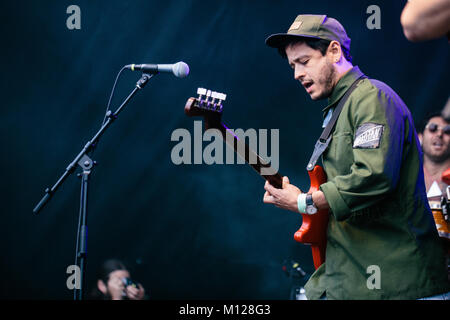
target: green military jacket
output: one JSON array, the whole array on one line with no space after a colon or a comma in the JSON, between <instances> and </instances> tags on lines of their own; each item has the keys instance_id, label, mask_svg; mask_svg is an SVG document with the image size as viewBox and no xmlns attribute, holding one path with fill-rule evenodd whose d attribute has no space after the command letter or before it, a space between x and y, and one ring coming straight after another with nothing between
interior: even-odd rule
<instances>
[{"instance_id":1,"label":"green military jacket","mask_svg":"<svg viewBox=\"0 0 450 320\"><path fill-rule=\"evenodd\" d=\"M330 216L327 235L326 262L315 271L305 286L307 299L318 299L326 294L327 299L415 299L450 291L444 253L426 197L422 165L422 155L410 111L398 95L389 87L380 81L365 78L357 86L345 104L336 123L329 146L322 156L323 164L328 181L320 186L330 206ZM334 107L349 87L363 73L355 66L339 80L331 95L325 112Z\"/></svg>"}]
</instances>

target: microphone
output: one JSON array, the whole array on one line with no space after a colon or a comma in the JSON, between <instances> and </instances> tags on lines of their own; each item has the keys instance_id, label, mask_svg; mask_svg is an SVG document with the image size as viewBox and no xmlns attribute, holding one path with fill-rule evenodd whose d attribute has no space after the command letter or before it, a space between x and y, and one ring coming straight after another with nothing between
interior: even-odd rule
<instances>
[{"instance_id":1,"label":"microphone","mask_svg":"<svg viewBox=\"0 0 450 320\"><path fill-rule=\"evenodd\" d=\"M189 73L189 66L184 62L178 62L174 64L133 64L127 65L124 67L133 71L140 70L149 73L156 74L160 72L166 72L173 73L176 77L185 78Z\"/></svg>"}]
</instances>

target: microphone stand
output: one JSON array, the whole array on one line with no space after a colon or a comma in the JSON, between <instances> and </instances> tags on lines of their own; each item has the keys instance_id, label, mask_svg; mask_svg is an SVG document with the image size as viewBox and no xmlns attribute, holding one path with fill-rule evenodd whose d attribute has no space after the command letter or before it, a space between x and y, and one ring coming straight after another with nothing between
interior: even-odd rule
<instances>
[{"instance_id":1,"label":"microphone stand","mask_svg":"<svg viewBox=\"0 0 450 320\"><path fill-rule=\"evenodd\" d=\"M78 175L81 179L81 188L78 232L76 250L76 259L75 264L79 267L80 273L80 281L78 286L75 285L74 300L83 300L85 294L84 290L86 282L86 276L85 278L87 259L87 214L88 186L89 176L96 162L91 159L87 154L90 151L95 147L101 137L109 126L117 119L119 114L135 94L146 85L149 80L154 74L143 73L141 77L137 82L135 87L114 113L109 110L106 115L107 120L93 137L84 147L81 151L68 166L63 174L55 184L50 188L45 188L45 194L33 210L34 215L39 214L42 209L48 202L60 186L75 169L78 164L82 169L82 173Z\"/></svg>"}]
</instances>

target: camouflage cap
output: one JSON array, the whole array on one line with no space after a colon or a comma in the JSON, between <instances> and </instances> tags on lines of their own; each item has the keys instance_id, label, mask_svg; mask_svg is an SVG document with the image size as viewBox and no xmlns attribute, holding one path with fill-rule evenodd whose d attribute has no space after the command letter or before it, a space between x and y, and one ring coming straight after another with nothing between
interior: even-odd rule
<instances>
[{"instance_id":1,"label":"camouflage cap","mask_svg":"<svg viewBox=\"0 0 450 320\"><path fill-rule=\"evenodd\" d=\"M286 33L271 34L265 41L268 46L275 48L282 48L291 41L304 37L309 38L313 38L339 42L341 46L349 51L351 39L348 37L344 28L336 19L322 15L311 15L298 15Z\"/></svg>"}]
</instances>

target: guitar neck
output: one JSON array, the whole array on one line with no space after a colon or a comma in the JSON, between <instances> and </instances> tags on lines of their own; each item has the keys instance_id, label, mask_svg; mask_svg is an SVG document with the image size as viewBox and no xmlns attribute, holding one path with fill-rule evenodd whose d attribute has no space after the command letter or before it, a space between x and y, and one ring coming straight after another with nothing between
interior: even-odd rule
<instances>
[{"instance_id":1,"label":"guitar neck","mask_svg":"<svg viewBox=\"0 0 450 320\"><path fill-rule=\"evenodd\" d=\"M213 127L219 130L222 134L222 138L228 146L232 147L237 154L243 159L263 178L268 181L272 185L277 188L282 188L282 177L276 170L271 167L269 163L262 158L253 150L249 146L246 142L235 135L233 131L228 128L224 123L218 122ZM276 172L273 174L263 174L263 172Z\"/></svg>"}]
</instances>

